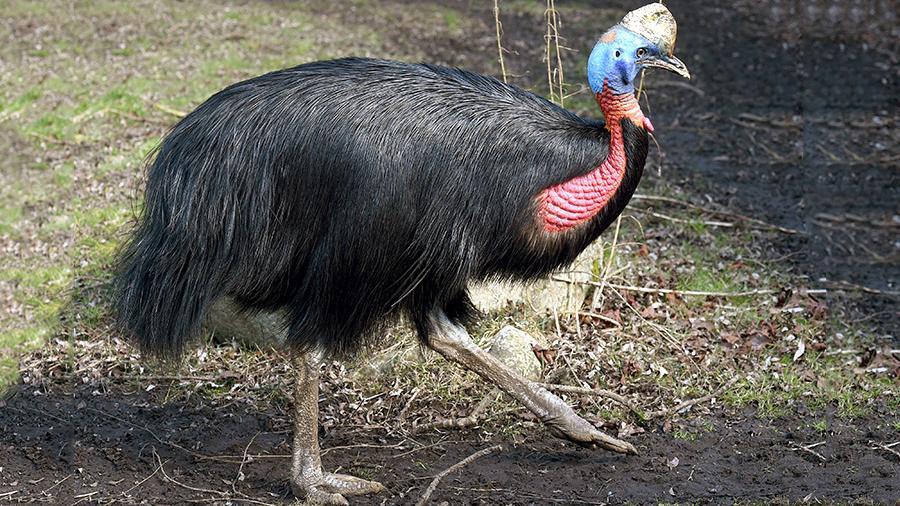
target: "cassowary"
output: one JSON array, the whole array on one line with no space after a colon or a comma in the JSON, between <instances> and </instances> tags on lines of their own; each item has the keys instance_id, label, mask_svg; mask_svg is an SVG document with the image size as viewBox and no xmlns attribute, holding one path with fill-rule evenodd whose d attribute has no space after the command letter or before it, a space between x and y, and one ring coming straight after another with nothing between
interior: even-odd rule
<instances>
[{"instance_id":1,"label":"cassowary","mask_svg":"<svg viewBox=\"0 0 900 506\"><path fill-rule=\"evenodd\" d=\"M322 356L345 357L362 347L379 323L399 314L408 315L424 345L479 374L521 402L558 435L583 445L631 454L633 446L599 432L556 396L519 375L473 344L463 325L475 313L466 292L470 281L501 278L526 280L547 274L571 261L619 215L635 190L643 170L651 127L635 98L634 81L644 67L660 67L689 78L685 65L672 54L677 29L671 13L658 2L633 11L600 38L588 60L588 80L606 123L585 119L540 97L487 76L439 66L355 58L310 63L249 79L221 90L180 121L163 140L147 170L145 206L133 237L122 250L116 282L118 321L146 353L175 358L197 333L212 303L227 295L249 312L279 310L286 314L286 342L296 358L295 429L291 484L295 495L320 503L345 504L344 496L380 491L380 483L322 471L317 436L318 364Z\"/></svg>"}]
</instances>

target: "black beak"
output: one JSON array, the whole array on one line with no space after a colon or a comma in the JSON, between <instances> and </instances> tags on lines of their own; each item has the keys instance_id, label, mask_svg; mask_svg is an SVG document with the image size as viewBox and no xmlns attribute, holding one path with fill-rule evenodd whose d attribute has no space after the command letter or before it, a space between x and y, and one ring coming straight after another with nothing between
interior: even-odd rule
<instances>
[{"instance_id":1,"label":"black beak","mask_svg":"<svg viewBox=\"0 0 900 506\"><path fill-rule=\"evenodd\" d=\"M692 78L685 64L681 60L674 56L658 55L660 56L653 56L640 60L639 63L646 67L653 67L665 69L688 79Z\"/></svg>"}]
</instances>

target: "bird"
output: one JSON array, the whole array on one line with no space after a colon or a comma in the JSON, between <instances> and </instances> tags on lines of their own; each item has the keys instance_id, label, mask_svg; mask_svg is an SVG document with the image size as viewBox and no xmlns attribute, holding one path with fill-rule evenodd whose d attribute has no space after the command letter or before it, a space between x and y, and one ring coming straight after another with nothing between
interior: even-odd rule
<instances>
[{"instance_id":1,"label":"bird","mask_svg":"<svg viewBox=\"0 0 900 506\"><path fill-rule=\"evenodd\" d=\"M635 98L635 81L645 68L662 68L690 79L686 65L673 54L677 23L665 5L653 3L632 11L600 37L587 60L587 80L605 121L583 118L539 96L489 76L444 66L353 57L308 63L241 81L217 92L173 126L147 161L143 208L119 255L114 278L116 322L146 355L176 359L201 332L201 324L215 301L230 296L246 314L276 310L284 314L284 338L294 369L294 431L290 486L296 497L320 504L347 504L346 496L383 492L381 483L322 470L317 430L319 365L324 358L349 358L374 342L379 324L404 314L414 326L422 344L497 385L541 419L553 434L585 446L635 454L634 446L598 431L558 397L515 372L473 343L464 326L478 316L466 292L470 282L493 279L532 280L572 262L624 209L642 177L652 125Z\"/></svg>"}]
</instances>

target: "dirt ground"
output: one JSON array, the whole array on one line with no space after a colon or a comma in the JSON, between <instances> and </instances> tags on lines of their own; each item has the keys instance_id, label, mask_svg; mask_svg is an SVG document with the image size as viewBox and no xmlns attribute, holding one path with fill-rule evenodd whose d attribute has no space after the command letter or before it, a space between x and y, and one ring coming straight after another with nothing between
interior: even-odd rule
<instances>
[{"instance_id":1,"label":"dirt ground","mask_svg":"<svg viewBox=\"0 0 900 506\"><path fill-rule=\"evenodd\" d=\"M882 1L838 8L836 2L806 2L793 13L782 3L741 2L716 6L690 2L671 2L672 8L694 14L679 22L679 48L689 58L695 84L704 95L670 88L654 96L654 106L664 137L673 173L702 195L751 216L804 233L783 237L775 249L799 272L808 277L810 285L835 286L861 285L891 294L867 293L848 302L856 311L869 317L881 334L899 343L900 313L896 302L900 277L900 251L897 244L900 153L898 123L897 38L885 35L896 31L897 12Z\"/></svg>"},{"instance_id":2,"label":"dirt ground","mask_svg":"<svg viewBox=\"0 0 900 506\"><path fill-rule=\"evenodd\" d=\"M824 501L890 504L900 498L900 459L888 452L872 451L872 440L883 441L897 437L887 422L893 417L883 414L853 424L833 423L824 434L806 426L802 412L772 424L759 421L750 409L745 413L696 419L687 428L691 436L680 440L653 428L631 439L641 453L635 457L581 449L551 438L527 436L518 442L492 438L476 430L406 439L364 426L340 426L323 433L324 465L382 481L389 489L381 495L355 499L352 504L413 504L434 475L479 450L498 442L504 448L465 467L463 472L445 478L432 499L432 504L583 504L670 502L704 503ZM183 504L190 501L248 503L248 499L278 504L291 498L285 478L289 467L290 421L283 412L250 412L237 406L213 406L196 403L160 405L160 395L109 396L82 387L72 395L20 392L3 406L0 451L6 453L2 486L20 490L13 498L21 502L157 504ZM180 486L163 481L163 473ZM245 455L258 456L240 464Z\"/></svg>"},{"instance_id":3,"label":"dirt ground","mask_svg":"<svg viewBox=\"0 0 900 506\"><path fill-rule=\"evenodd\" d=\"M788 12L787 2L723 4L693 0L666 2L679 20L678 50L696 77L688 84L660 75L651 80L652 117L663 154L651 158L647 178L668 180L696 201L800 232L779 235L769 252L812 287L848 288L841 300L847 318L858 319L887 345L897 348L900 317L898 310L898 164L897 14L891 2L874 0L835 10L829 2L806 2L799 12ZM473 504L739 503L803 502L896 504L900 499L900 446L880 447L899 440L900 415L880 403L863 417L846 420L835 416L833 407L812 415L798 403L791 414L772 420L758 417L752 408L735 411L717 409L679 422L677 430L656 422L627 438L642 452L636 458L580 449L553 438L531 421L519 420L527 433L513 438L479 429L408 436L379 424L337 425L321 429L325 467L379 480L388 488L383 494L353 500L353 504L413 504L437 473L478 450L499 443L504 448L443 479L430 503ZM169 402L165 380L153 391L72 384L62 386L21 385L0 402L0 502L67 504L281 504L291 500L287 480L290 436L289 406L254 411L241 403L197 397ZM395 33L401 44L421 45L428 60L497 72L472 55L492 47L492 31L469 37L429 40L427 35ZM543 71L539 62L541 23L526 13L505 18L506 45L535 67L515 69L527 80ZM587 48L605 27L588 32L575 22L566 34L570 47ZM602 8L633 9L635 2L602 2ZM493 27L491 9L479 5L475 10ZM337 400L323 395L323 411Z\"/></svg>"}]
</instances>

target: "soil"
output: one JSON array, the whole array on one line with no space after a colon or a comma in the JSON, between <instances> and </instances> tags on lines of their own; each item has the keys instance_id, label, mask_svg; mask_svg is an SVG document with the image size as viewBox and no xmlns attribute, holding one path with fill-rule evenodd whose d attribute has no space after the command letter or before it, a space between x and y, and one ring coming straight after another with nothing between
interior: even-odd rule
<instances>
[{"instance_id":1,"label":"soil","mask_svg":"<svg viewBox=\"0 0 900 506\"><path fill-rule=\"evenodd\" d=\"M849 297L849 308L859 317L867 318L877 334L900 344L900 316L897 293L900 282L900 213L897 189L900 185L900 132L897 128L899 98L896 66L900 53L896 35L897 11L886 3L871 2L862 7L823 1L806 2L790 7L780 3L739 2L724 4L709 2L676 1L666 2L679 18L679 50L686 58L701 96L686 89L665 87L653 94L655 117L672 171L663 177L681 179L680 185L693 187L693 192L749 216L803 232L782 238L775 245L776 253L809 279L808 284L829 287L860 285L885 293L863 292L862 296Z\"/></svg>"},{"instance_id":2,"label":"soil","mask_svg":"<svg viewBox=\"0 0 900 506\"><path fill-rule=\"evenodd\" d=\"M814 284L862 285L881 292L896 291L900 273L897 250L898 116L896 12L890 2L864 2L865 7L829 8L830 2L805 2L802 11L789 12L747 1L728 3L671 0L667 3L680 22L678 49L696 78L687 86L660 74L651 79L653 118L663 152L660 177L652 168L647 177L672 180L695 199L804 233L780 236L772 251ZM355 499L354 504L414 504L434 475L476 451L500 442L504 448L443 479L431 504L585 504L635 502L843 501L860 500L891 504L900 500L900 458L873 443L897 441L898 414L874 411L865 418L848 421L804 414L800 408L792 418L764 421L750 413L723 413L692 420L677 433L656 427L628 438L642 453L634 458L575 448L550 436L541 428L515 442L473 431L400 438L384 427L338 426L322 433L325 467L381 480L389 490L381 495ZM290 499L288 484L290 423L285 411L252 411L238 404L214 406L199 400L171 402L160 392L99 391L83 386L47 391L22 386L0 405L0 502L183 504L187 502L281 503ZM888 341L896 341L899 320L896 296L855 291L847 295L849 306ZM466 65L466 51L483 51L493 39L489 32L475 41L408 40L444 63ZM507 46L525 51L540 39L540 22L512 15L506 25ZM567 33L569 46L587 48L603 27ZM603 1L603 8L633 9L633 3ZM243 454L283 456L257 458L241 466ZM493 26L490 10L480 6L486 22ZM825 419L826 427L810 428Z\"/></svg>"},{"instance_id":3,"label":"soil","mask_svg":"<svg viewBox=\"0 0 900 506\"><path fill-rule=\"evenodd\" d=\"M545 435L541 429L519 442L485 439L481 431L434 434L410 440L387 434L385 428L341 426L321 433L324 466L380 480L389 490L377 496L356 498L352 504L410 504L416 501L436 474L477 451L498 443L504 447L445 478L432 497L432 504L590 504L669 501L731 503L748 499L778 501L863 499L888 504L900 498L900 458L886 451L873 450L873 441L896 439L888 413L848 423L827 418L828 426L821 430L809 428L810 419L798 416L766 424L749 411L738 416L696 419L680 430L678 439L658 426L631 438L641 454L635 457L581 449ZM288 486L290 421L284 412L256 412L237 405L219 407L195 402L165 402L163 394L104 394L81 387L70 394L19 391L0 411L0 490L18 491L5 499L20 502L78 503L183 504L193 500L241 503L249 499L276 504L291 500ZM240 464L243 455L259 456ZM807 451L799 448L821 442ZM163 473L178 485L164 481Z\"/></svg>"}]
</instances>

